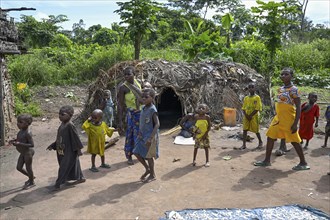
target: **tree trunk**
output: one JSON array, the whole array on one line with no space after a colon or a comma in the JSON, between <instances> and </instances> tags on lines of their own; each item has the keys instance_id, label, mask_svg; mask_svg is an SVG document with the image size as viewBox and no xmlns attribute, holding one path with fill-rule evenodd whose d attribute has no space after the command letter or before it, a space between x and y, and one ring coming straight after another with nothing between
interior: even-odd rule
<instances>
[{"instance_id":1,"label":"tree trunk","mask_svg":"<svg viewBox=\"0 0 330 220\"><path fill-rule=\"evenodd\" d=\"M134 57L135 60L139 60L141 47L142 35L139 33L138 33L135 38L134 45L135 52Z\"/></svg>"}]
</instances>

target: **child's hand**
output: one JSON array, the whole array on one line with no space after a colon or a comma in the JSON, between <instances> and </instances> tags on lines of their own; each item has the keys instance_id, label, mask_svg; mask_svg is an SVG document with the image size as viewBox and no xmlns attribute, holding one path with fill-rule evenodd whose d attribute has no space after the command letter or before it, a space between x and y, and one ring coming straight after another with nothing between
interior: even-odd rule
<instances>
[{"instance_id":1,"label":"child's hand","mask_svg":"<svg viewBox=\"0 0 330 220\"><path fill-rule=\"evenodd\" d=\"M46 150L50 150L49 151L53 150L52 146L51 145L47 147Z\"/></svg>"},{"instance_id":2,"label":"child's hand","mask_svg":"<svg viewBox=\"0 0 330 220\"><path fill-rule=\"evenodd\" d=\"M146 143L147 148L148 150L151 145L151 140L152 142L151 138L148 138L146 142Z\"/></svg>"},{"instance_id":3,"label":"child's hand","mask_svg":"<svg viewBox=\"0 0 330 220\"><path fill-rule=\"evenodd\" d=\"M15 141L16 143L16 139L11 139L13 140L9 140L8 143L9 145L13 145L14 143Z\"/></svg>"},{"instance_id":4,"label":"child's hand","mask_svg":"<svg viewBox=\"0 0 330 220\"><path fill-rule=\"evenodd\" d=\"M82 156L83 155L81 150L79 149L77 152L78 156Z\"/></svg>"},{"instance_id":5,"label":"child's hand","mask_svg":"<svg viewBox=\"0 0 330 220\"><path fill-rule=\"evenodd\" d=\"M291 130L292 134L296 132L297 130L297 126L298 125L294 124L291 126Z\"/></svg>"},{"instance_id":6,"label":"child's hand","mask_svg":"<svg viewBox=\"0 0 330 220\"><path fill-rule=\"evenodd\" d=\"M315 123L315 128L319 127L318 126L318 123Z\"/></svg>"}]
</instances>

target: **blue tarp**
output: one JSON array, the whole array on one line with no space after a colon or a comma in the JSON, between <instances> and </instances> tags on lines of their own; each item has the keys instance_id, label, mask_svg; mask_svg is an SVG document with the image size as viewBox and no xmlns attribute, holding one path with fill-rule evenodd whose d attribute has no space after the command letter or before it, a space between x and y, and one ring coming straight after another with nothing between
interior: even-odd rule
<instances>
[{"instance_id":1,"label":"blue tarp","mask_svg":"<svg viewBox=\"0 0 330 220\"><path fill-rule=\"evenodd\" d=\"M299 205L287 205L281 206L264 208L242 209L233 208L229 209L186 209L179 211L165 211L166 218L161 218L158 220L214 220L218 219L225 220L280 220L288 219L293 220L328 220L330 219L329 215L317 209L313 208L309 206Z\"/></svg>"}]
</instances>

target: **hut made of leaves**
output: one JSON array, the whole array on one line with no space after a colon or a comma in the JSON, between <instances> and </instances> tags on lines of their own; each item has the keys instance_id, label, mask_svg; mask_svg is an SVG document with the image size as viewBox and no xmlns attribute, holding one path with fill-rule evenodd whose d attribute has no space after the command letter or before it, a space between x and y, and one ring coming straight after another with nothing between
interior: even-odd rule
<instances>
[{"instance_id":1,"label":"hut made of leaves","mask_svg":"<svg viewBox=\"0 0 330 220\"><path fill-rule=\"evenodd\" d=\"M257 93L261 98L264 105L271 105L269 87L263 76L259 74L254 70L245 65L237 63L229 62L215 61L194 63L182 62L170 62L163 60L148 60L144 61L130 61L118 63L107 71L101 71L95 82L90 85L88 97L85 107L81 113L79 118L85 120L94 109L98 108L100 95L104 89L111 90L114 104L117 100L116 96L119 86L124 82L123 69L129 66L134 66L136 70L136 77L140 82L145 81L150 82L157 92L156 105L160 115L169 115L172 121L177 121L185 114L189 112L193 112L199 103L206 103L210 108L210 115L213 120L222 120L224 107L236 108L238 112L238 120L240 121L242 102L243 98L248 94L247 89L247 85L253 81L256 85Z\"/></svg>"}]
</instances>

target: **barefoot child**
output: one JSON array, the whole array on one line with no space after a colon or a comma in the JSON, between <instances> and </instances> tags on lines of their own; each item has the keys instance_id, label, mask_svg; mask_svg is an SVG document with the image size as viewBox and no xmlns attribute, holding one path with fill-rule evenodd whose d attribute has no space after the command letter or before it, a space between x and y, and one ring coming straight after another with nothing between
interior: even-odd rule
<instances>
[{"instance_id":1,"label":"barefoot child","mask_svg":"<svg viewBox=\"0 0 330 220\"><path fill-rule=\"evenodd\" d=\"M34 151L34 143L32 138L32 134L28 129L32 122L32 116L28 114L22 114L17 117L17 127L20 129L17 135L16 139L9 141L9 144L15 145L17 150L20 154L17 163L17 170L29 178L25 183L22 189L26 189L30 187L35 186L34 179L35 178L33 173L32 166L33 156L35 152ZM25 163L26 171L23 167Z\"/></svg>"},{"instance_id":2,"label":"barefoot child","mask_svg":"<svg viewBox=\"0 0 330 220\"><path fill-rule=\"evenodd\" d=\"M270 161L271 155L275 140L279 138L291 143L294 147L300 159L300 163L292 168L294 170L306 170L310 169L305 160L302 148L300 144L301 140L299 136L297 126L301 111L300 107L300 97L299 92L297 87L293 85L292 81L293 75L293 70L290 68L284 68L281 73L280 77L284 85L278 89L278 101L276 104L276 114L272 121L270 126L266 134L267 138L266 152L265 159L254 163L255 166L269 166L271 165Z\"/></svg>"},{"instance_id":3,"label":"barefoot child","mask_svg":"<svg viewBox=\"0 0 330 220\"><path fill-rule=\"evenodd\" d=\"M101 102L101 107L100 107L103 112L103 121L110 127L112 127L113 117L113 110L114 104L111 97L111 91L109 90L104 90L104 97Z\"/></svg>"},{"instance_id":4,"label":"barefoot child","mask_svg":"<svg viewBox=\"0 0 330 220\"><path fill-rule=\"evenodd\" d=\"M329 105L326 110L325 115L327 122L325 128L325 135L324 146L323 144L322 148L328 147L327 146L328 137L330 136L330 105Z\"/></svg>"},{"instance_id":5,"label":"barefoot child","mask_svg":"<svg viewBox=\"0 0 330 220\"><path fill-rule=\"evenodd\" d=\"M245 96L244 98L242 110L244 115L243 120L243 145L239 148L233 148L235 149L242 150L246 149L246 144L247 132L250 131L254 133L256 133L257 139L258 137L259 142L258 146L255 148L256 150L261 149L263 144L259 131L259 113L262 109L262 105L260 97L256 94L255 93L255 84L251 82L248 86L249 94L250 92L249 96Z\"/></svg>"},{"instance_id":6,"label":"barefoot child","mask_svg":"<svg viewBox=\"0 0 330 220\"><path fill-rule=\"evenodd\" d=\"M133 148L133 153L144 167L146 172L139 179L144 182L149 182L157 179L156 178L154 167L154 157L156 160L159 156L158 147L159 144L158 129L160 125L157 110L153 102L155 95L155 91L149 88L143 90L142 97L143 103L144 105L141 112L140 118L139 129L139 133L137 141L134 150ZM147 159L148 165L146 162Z\"/></svg>"},{"instance_id":7,"label":"barefoot child","mask_svg":"<svg viewBox=\"0 0 330 220\"><path fill-rule=\"evenodd\" d=\"M55 191L60 189L61 184L74 179L76 184L85 182L86 181L83 175L80 164L79 158L82 154L81 150L83 146L81 142L77 131L75 125L70 121L74 113L74 110L72 106L64 106L60 108L59 115L59 120L62 122L58 129L57 134L56 141L46 148L49 150L56 150L57 154L58 163L59 163L58 177L54 186L53 190Z\"/></svg>"},{"instance_id":8,"label":"barefoot child","mask_svg":"<svg viewBox=\"0 0 330 220\"><path fill-rule=\"evenodd\" d=\"M193 161L192 165L195 166L196 164L196 158L198 150L198 148L203 148L205 151L206 160L205 167L209 167L210 166L209 159L209 152L210 144L209 137L208 133L209 133L211 127L211 123L209 115L207 115L207 112L209 112L209 107L205 104L199 104L198 108L197 108L195 117L196 121L195 125L193 129L195 142L193 157Z\"/></svg>"},{"instance_id":9,"label":"barefoot child","mask_svg":"<svg viewBox=\"0 0 330 220\"><path fill-rule=\"evenodd\" d=\"M102 120L103 114L102 110L98 109L95 109L92 113L90 117L83 123L82 128L83 129L85 130L88 137L88 147L87 152L91 154L91 159L92 167L89 169L93 172L99 172L95 165L95 159L96 155L100 155L101 159L101 163L100 167L103 168L110 168L110 165L105 163L105 157L104 153L105 149L105 135L111 137L113 133L116 130L113 128L109 128L106 123Z\"/></svg>"},{"instance_id":10,"label":"barefoot child","mask_svg":"<svg viewBox=\"0 0 330 220\"><path fill-rule=\"evenodd\" d=\"M314 132L313 126L315 121L315 128L318 127L319 111L319 107L316 103L317 99L317 95L314 93L309 93L308 98L309 102L307 103L302 104L301 109L300 124L299 131L299 135L302 140L305 139L306 141L304 148L304 149L308 149L309 140L312 139Z\"/></svg>"}]
</instances>

